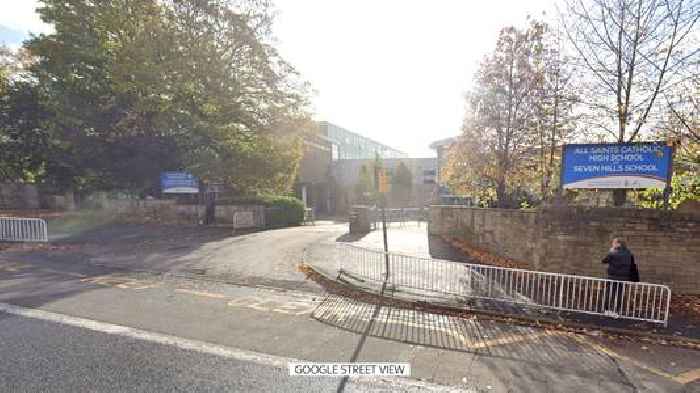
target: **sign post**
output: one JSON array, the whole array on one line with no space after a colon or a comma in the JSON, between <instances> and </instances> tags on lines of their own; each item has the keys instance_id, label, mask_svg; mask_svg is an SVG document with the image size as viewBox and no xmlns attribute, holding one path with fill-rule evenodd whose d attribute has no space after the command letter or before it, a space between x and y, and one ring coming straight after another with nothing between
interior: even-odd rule
<instances>
[{"instance_id":1,"label":"sign post","mask_svg":"<svg viewBox=\"0 0 700 393\"><path fill-rule=\"evenodd\" d=\"M383 293L389 278L390 274L387 233L386 212L386 197L385 195L388 191L388 181L386 173L383 169L375 165L375 182L382 213L382 222L383 240L386 276L382 290Z\"/></svg>"},{"instance_id":2,"label":"sign post","mask_svg":"<svg viewBox=\"0 0 700 393\"><path fill-rule=\"evenodd\" d=\"M162 194L199 194L199 182L197 178L188 172L180 171L169 171L167 172L162 172L160 176L161 190ZM196 208L196 219L198 222L199 212L199 206L197 203Z\"/></svg>"},{"instance_id":3,"label":"sign post","mask_svg":"<svg viewBox=\"0 0 700 393\"><path fill-rule=\"evenodd\" d=\"M673 158L675 158L676 146L680 141L675 138L669 138L667 142L667 146L671 148L671 158L668 165L669 167L668 171L669 173L667 180L666 186L663 191L664 210L669 210L669 199L671 194L673 190L672 186L673 162Z\"/></svg>"}]
</instances>

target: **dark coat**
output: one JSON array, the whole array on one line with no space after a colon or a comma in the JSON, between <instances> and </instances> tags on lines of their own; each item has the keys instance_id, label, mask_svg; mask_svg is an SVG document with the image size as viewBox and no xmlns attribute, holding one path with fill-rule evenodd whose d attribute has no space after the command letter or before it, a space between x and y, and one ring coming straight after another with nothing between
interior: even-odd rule
<instances>
[{"instance_id":1,"label":"dark coat","mask_svg":"<svg viewBox=\"0 0 700 393\"><path fill-rule=\"evenodd\" d=\"M608 278L614 280L639 282L639 273L634 259L634 255L626 248L615 248L609 252L607 256L602 261L603 264L608 264Z\"/></svg>"}]
</instances>

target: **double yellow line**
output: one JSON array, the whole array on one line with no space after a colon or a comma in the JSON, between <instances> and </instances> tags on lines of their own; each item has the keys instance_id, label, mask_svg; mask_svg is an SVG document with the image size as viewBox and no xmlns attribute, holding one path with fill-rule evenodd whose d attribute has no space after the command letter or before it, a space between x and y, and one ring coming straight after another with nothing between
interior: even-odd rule
<instances>
[{"instance_id":1,"label":"double yellow line","mask_svg":"<svg viewBox=\"0 0 700 393\"><path fill-rule=\"evenodd\" d=\"M699 379L700 379L700 368L692 369L676 375L668 373L664 371L647 365L639 361L620 354L599 344L590 341L579 335L573 335L573 338L577 341L611 357L616 359L631 363L637 367L681 384L687 384Z\"/></svg>"}]
</instances>

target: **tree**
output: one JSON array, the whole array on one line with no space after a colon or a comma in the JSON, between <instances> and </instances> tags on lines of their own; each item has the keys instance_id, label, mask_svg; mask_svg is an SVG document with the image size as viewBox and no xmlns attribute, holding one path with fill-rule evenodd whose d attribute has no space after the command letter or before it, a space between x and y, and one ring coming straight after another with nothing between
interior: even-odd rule
<instances>
[{"instance_id":1,"label":"tree","mask_svg":"<svg viewBox=\"0 0 700 393\"><path fill-rule=\"evenodd\" d=\"M46 156L50 152L48 136L42 124L48 115L41 106L39 97L41 93L34 83L28 78L27 69L32 63L31 57L22 49L13 51L4 46L0 46L0 152L0 182L33 182L39 177L45 169Z\"/></svg>"},{"instance_id":2,"label":"tree","mask_svg":"<svg viewBox=\"0 0 700 393\"><path fill-rule=\"evenodd\" d=\"M686 138L696 143L700 143L700 62L698 62L698 67L686 79L670 92L665 94L665 99L670 113L667 115L666 128L669 134L682 138Z\"/></svg>"},{"instance_id":3,"label":"tree","mask_svg":"<svg viewBox=\"0 0 700 393\"><path fill-rule=\"evenodd\" d=\"M618 142L634 141L640 136L651 119L659 115L660 102L657 98L685 78L688 65L698 56L700 48L692 45L691 39L697 32L697 25L700 18L700 3L693 0L566 0L562 19L568 38L578 57L578 62L587 72L587 77L581 79L583 92L589 115L588 120L597 129L611 136ZM619 205L625 202L625 190L615 190L615 203Z\"/></svg>"},{"instance_id":4,"label":"tree","mask_svg":"<svg viewBox=\"0 0 700 393\"><path fill-rule=\"evenodd\" d=\"M652 134L655 139L675 138L675 152L673 162L673 174L671 180L671 191L668 199L670 208L675 209L683 202L687 200L700 200L700 142L683 132L683 127L673 115L669 113L669 119L665 128L661 128ZM664 190L658 189L647 189L635 194L637 201L642 207L651 208L665 208Z\"/></svg>"},{"instance_id":5,"label":"tree","mask_svg":"<svg viewBox=\"0 0 700 393\"><path fill-rule=\"evenodd\" d=\"M468 195L479 201L483 207L495 205L496 199L496 174L495 155L493 151L478 143L471 143L469 139L472 133L463 129L463 133L450 148L447 154L447 162L441 173L441 177L455 195Z\"/></svg>"},{"instance_id":6,"label":"tree","mask_svg":"<svg viewBox=\"0 0 700 393\"><path fill-rule=\"evenodd\" d=\"M9 54L9 50L10 49L3 45L0 48L0 97L4 97L6 93L9 83L9 68L5 60Z\"/></svg>"},{"instance_id":7,"label":"tree","mask_svg":"<svg viewBox=\"0 0 700 393\"><path fill-rule=\"evenodd\" d=\"M4 45L0 44L0 76L5 79L5 83L9 83L15 80L21 80L26 79L28 69L34 61L31 55L25 49L21 48L14 50Z\"/></svg>"},{"instance_id":8,"label":"tree","mask_svg":"<svg viewBox=\"0 0 700 393\"><path fill-rule=\"evenodd\" d=\"M302 124L307 120L305 91L292 67L283 60L270 43L271 12L266 2L248 1L188 1L118 0L107 2L44 0L38 11L44 21L55 26L55 33L34 37L26 47L41 60L31 70L43 92L44 104L52 116L46 124L58 146L47 170L47 179L59 188L153 190L155 181L162 170L187 169L205 181L223 181L241 193L286 190L294 177L300 154L298 130L289 128L289 124Z\"/></svg>"},{"instance_id":9,"label":"tree","mask_svg":"<svg viewBox=\"0 0 700 393\"><path fill-rule=\"evenodd\" d=\"M27 182L34 182L40 177L46 169L45 165L47 158L51 153L51 145L49 135L43 127L43 123L49 114L43 110L40 104L39 91L31 83L14 81L6 87L4 93L0 93L0 152L0 182L14 181Z\"/></svg>"},{"instance_id":10,"label":"tree","mask_svg":"<svg viewBox=\"0 0 700 393\"><path fill-rule=\"evenodd\" d=\"M700 143L690 140L687 143L677 146L676 156L674 160L674 173L671 181L672 191L669 196L669 207L673 209L677 208L681 203L687 200L691 200L700 201ZM657 189L647 189L637 195L640 205L647 208L655 208L660 209L665 207L663 195L663 190Z\"/></svg>"},{"instance_id":11,"label":"tree","mask_svg":"<svg viewBox=\"0 0 700 393\"><path fill-rule=\"evenodd\" d=\"M401 207L406 207L410 205L412 199L413 181L413 175L409 168L405 164L404 162L399 162L391 179L391 200L396 203Z\"/></svg>"},{"instance_id":12,"label":"tree","mask_svg":"<svg viewBox=\"0 0 700 393\"><path fill-rule=\"evenodd\" d=\"M358 182L354 185L355 200L365 204L373 203L376 199L376 189L374 183L374 168L369 168L363 164L360 168L358 176Z\"/></svg>"},{"instance_id":13,"label":"tree","mask_svg":"<svg viewBox=\"0 0 700 393\"><path fill-rule=\"evenodd\" d=\"M577 96L573 92L572 84L574 71L563 52L562 32L558 29L554 30L542 23L543 32L542 45L538 47L533 56L534 75L536 79L531 124L536 133L536 144L540 190L540 198L544 200L550 197L553 191L553 185L560 158L559 156L560 146L573 136L576 128L575 119L572 115L573 107L577 100Z\"/></svg>"},{"instance_id":14,"label":"tree","mask_svg":"<svg viewBox=\"0 0 700 393\"><path fill-rule=\"evenodd\" d=\"M523 185L523 176L533 175L532 161L535 136L531 127L533 101L540 78L537 77L533 58L541 49L545 25L534 20L526 30L511 27L502 29L497 42L495 51L484 59L475 77L474 87L467 97L468 111L463 125L462 136L454 148L448 166L459 167L460 174L455 177L459 170L448 171L448 181L473 191L485 188L493 188L498 206L503 207L515 206L515 202L510 198L512 191Z\"/></svg>"}]
</instances>

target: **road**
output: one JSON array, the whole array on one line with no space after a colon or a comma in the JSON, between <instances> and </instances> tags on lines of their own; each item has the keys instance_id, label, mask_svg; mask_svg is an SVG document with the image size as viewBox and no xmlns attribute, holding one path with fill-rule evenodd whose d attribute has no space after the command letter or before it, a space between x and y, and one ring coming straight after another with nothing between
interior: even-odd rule
<instances>
[{"instance_id":1,"label":"road","mask_svg":"<svg viewBox=\"0 0 700 393\"><path fill-rule=\"evenodd\" d=\"M235 237L214 231L205 234L161 227L109 227L93 230L49 250L0 252L0 349L0 391L257 391L357 391L582 392L700 392L700 358L695 351L626 341L611 341L601 336L583 336L535 328L514 326L486 320L457 318L416 310L381 307L327 294L319 286L304 281L293 260L310 241L337 239L343 226L331 224L293 228ZM284 366L292 359L315 361L380 361L409 362L412 367L411 378L392 378L380 380L352 379L343 385L338 379L288 377ZM371 246L372 235L359 241ZM401 235L397 226L392 234L397 241Z\"/></svg>"},{"instance_id":2,"label":"road","mask_svg":"<svg viewBox=\"0 0 700 393\"><path fill-rule=\"evenodd\" d=\"M3 382L2 390L15 392L32 391L75 392L83 391L100 392L123 391L147 392L162 391L181 392L208 391L243 391L258 392L281 391L329 391L337 381L314 379L309 380L291 379L280 368L229 357L213 355L138 339L35 319L15 316L4 316L0 321L0 341L3 353L13 355L4 357L6 367L0 368L0 378Z\"/></svg>"},{"instance_id":3,"label":"road","mask_svg":"<svg viewBox=\"0 0 700 393\"><path fill-rule=\"evenodd\" d=\"M121 327L116 325L0 304L0 308L11 313L0 314L0 339L5 367L0 368L1 390L11 392L112 392L116 391L143 392L207 392L218 391L241 392L335 392L342 382L342 378L289 377L286 367L288 359L223 347L201 342ZM409 391L420 391L422 385L398 384L389 381L352 379L343 385L346 392L380 392L399 388Z\"/></svg>"}]
</instances>

